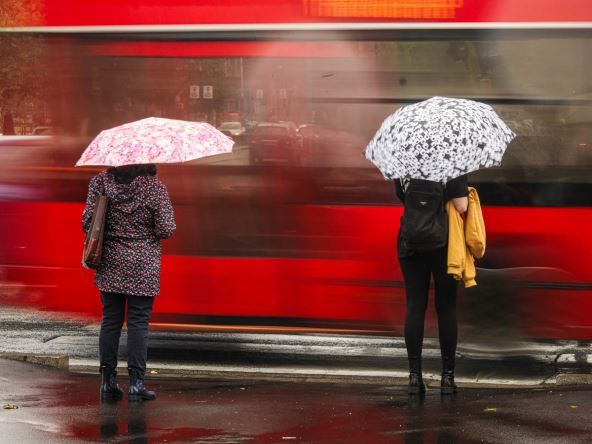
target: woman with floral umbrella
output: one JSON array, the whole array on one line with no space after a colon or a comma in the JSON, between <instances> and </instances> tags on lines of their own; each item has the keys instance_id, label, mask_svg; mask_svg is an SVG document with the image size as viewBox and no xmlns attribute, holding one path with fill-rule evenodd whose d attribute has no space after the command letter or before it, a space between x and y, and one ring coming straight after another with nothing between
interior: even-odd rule
<instances>
[{"instance_id":1,"label":"woman with floral umbrella","mask_svg":"<svg viewBox=\"0 0 592 444\"><path fill-rule=\"evenodd\" d=\"M156 163L177 163L232 151L233 141L208 124L157 118L149 118L101 132L86 149L77 165L104 165L112 167L91 178L85 207L82 217L82 229L88 233L99 196L106 196L108 200L101 262L95 271L95 283L101 292L102 318L99 339L100 369L102 380L100 388L101 399L120 399L123 393L116 383L119 339L126 314L128 333L127 339L129 384L128 397L130 401L153 400L156 396L154 392L146 389L144 385L147 358L148 326L155 298L160 292L161 241L171 236L176 228L173 209L166 187L158 178Z\"/></svg>"},{"instance_id":2,"label":"woman with floral umbrella","mask_svg":"<svg viewBox=\"0 0 592 444\"><path fill-rule=\"evenodd\" d=\"M444 210L447 202L451 200L456 211L463 213L467 210L469 190L467 183L467 174L478 169L499 165L507 146L515 136L489 105L464 99L435 97L401 108L386 118L365 151L366 158L378 168L386 179L395 181L396 193L405 208L397 243L398 256L405 283L406 295L406 315L404 332L410 370L408 392L412 394L425 391L421 368L425 313L427 306L430 281L433 275L442 363L441 394L450 394L456 391L454 375L457 340L456 295L458 282L448 272L448 220Z\"/></svg>"}]
</instances>

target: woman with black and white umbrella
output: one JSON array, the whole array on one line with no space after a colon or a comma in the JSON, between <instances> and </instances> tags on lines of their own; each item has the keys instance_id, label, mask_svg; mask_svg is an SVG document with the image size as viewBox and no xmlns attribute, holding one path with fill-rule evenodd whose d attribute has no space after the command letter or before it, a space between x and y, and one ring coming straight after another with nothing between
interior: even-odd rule
<instances>
[{"instance_id":1,"label":"woman with black and white umbrella","mask_svg":"<svg viewBox=\"0 0 592 444\"><path fill-rule=\"evenodd\" d=\"M408 393L419 393L425 391L421 370L421 361L425 314L431 277L433 275L442 363L441 393L449 394L455 393L454 369L457 340L456 293L458 283L447 271L448 220L444 212L445 202L452 200L457 211L463 213L467 210L468 196L467 174L481 168L499 165L506 148L515 135L488 105L470 100L434 97L425 101L401 108L387 118L365 150L365 155L382 173L386 179L395 181L396 193L405 208L397 243L400 266L404 277L406 292L405 340L410 368Z\"/></svg>"}]
</instances>

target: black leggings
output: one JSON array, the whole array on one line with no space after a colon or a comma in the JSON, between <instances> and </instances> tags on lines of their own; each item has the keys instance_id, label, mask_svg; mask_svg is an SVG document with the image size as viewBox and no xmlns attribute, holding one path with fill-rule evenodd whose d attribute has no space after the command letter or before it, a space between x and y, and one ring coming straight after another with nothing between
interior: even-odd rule
<instances>
[{"instance_id":1,"label":"black leggings","mask_svg":"<svg viewBox=\"0 0 592 444\"><path fill-rule=\"evenodd\" d=\"M431 275L434 277L435 299L438 321L440 346L442 358L454 359L456 350L457 338L456 299L457 282L452 276L447 274L447 247L432 251L399 258L400 266L404 277L406 292L405 342L409 359L421 358L424 329L424 321Z\"/></svg>"}]
</instances>

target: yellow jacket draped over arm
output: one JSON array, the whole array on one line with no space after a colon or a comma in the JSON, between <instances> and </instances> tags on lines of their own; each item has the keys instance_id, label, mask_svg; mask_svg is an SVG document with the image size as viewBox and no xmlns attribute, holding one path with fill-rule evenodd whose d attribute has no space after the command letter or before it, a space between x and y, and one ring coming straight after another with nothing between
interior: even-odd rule
<instances>
[{"instance_id":1,"label":"yellow jacket draped over arm","mask_svg":"<svg viewBox=\"0 0 592 444\"><path fill-rule=\"evenodd\" d=\"M475 280L476 272L474 262L474 258L482 258L485 252L486 242L486 233L479 198L477 192L474 188L469 187L468 204L468 208L465 221L462 216L456 209L452 200L448 201L446 205L446 210L448 214L449 224L448 251L448 273L458 280L462 279L466 288L477 285Z\"/></svg>"}]
</instances>

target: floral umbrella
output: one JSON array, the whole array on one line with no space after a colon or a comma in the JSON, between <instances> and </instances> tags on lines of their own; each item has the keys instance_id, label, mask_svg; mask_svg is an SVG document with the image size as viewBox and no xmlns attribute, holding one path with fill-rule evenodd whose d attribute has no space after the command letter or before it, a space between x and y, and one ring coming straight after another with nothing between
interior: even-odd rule
<instances>
[{"instance_id":1,"label":"floral umbrella","mask_svg":"<svg viewBox=\"0 0 592 444\"><path fill-rule=\"evenodd\" d=\"M150 117L102 131L88 146L75 166L118 166L134 164L163 163L173 163L184 162L218 154L231 153L234 141L209 124L202 122L192 122L162 118Z\"/></svg>"},{"instance_id":2,"label":"floral umbrella","mask_svg":"<svg viewBox=\"0 0 592 444\"><path fill-rule=\"evenodd\" d=\"M516 136L489 105L471 100L442 97L433 97L427 100L400 108L393 114L386 118L378 131L366 148L365 155L382 173L385 179L404 178L424 179L443 182L479 169L500 165L504 153L508 145Z\"/></svg>"}]
</instances>

